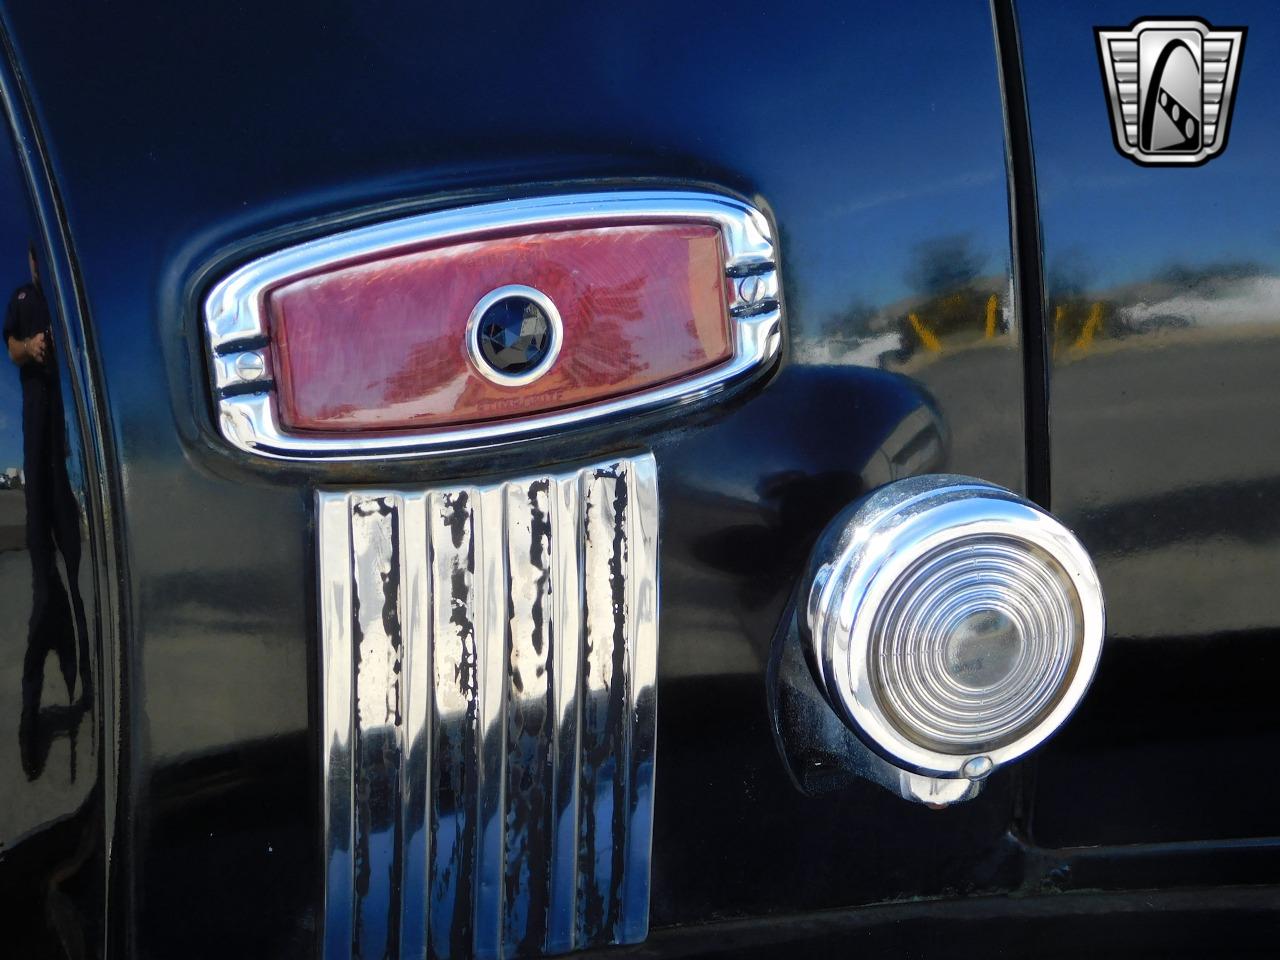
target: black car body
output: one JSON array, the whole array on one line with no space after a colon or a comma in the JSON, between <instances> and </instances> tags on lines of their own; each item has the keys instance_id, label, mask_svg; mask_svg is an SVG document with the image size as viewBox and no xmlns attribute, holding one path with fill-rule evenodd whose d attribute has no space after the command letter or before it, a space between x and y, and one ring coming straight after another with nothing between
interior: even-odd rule
<instances>
[{"instance_id":1,"label":"black car body","mask_svg":"<svg viewBox=\"0 0 1280 960\"><path fill-rule=\"evenodd\" d=\"M28 283L25 248L31 239L50 311L70 489L79 549L55 537L54 601L35 599L27 513L19 371L0 370L2 467L0 557L0 955L22 957L410 955L411 942L355 924L350 943L326 940L332 896L318 492L479 486L652 453L660 485L657 711L646 934L601 920L563 945L639 955L1150 956L1269 953L1279 932L1280 808L1268 759L1280 736L1273 698L1280 611L1280 234L1276 231L1280 13L1272 4L1207 0L1192 12L1210 24L1248 27L1227 149L1201 166L1142 168L1116 151L1093 30L1173 12L1108 3L690 4L90 5L5 3L0 85L11 133L1 240L11 288ZM313 461L254 456L221 433L204 305L215 284L258 258L346 231L483 204L641 189L722 195L763 215L776 243L782 332L776 357L740 390L684 410L441 454ZM935 811L854 775L804 781L791 740L813 724L779 715L776 652L815 544L833 517L884 483L919 474L966 474L1009 489L1056 515L1090 551L1106 596L1107 637L1092 689L1060 733L1026 758L994 772L978 797ZM540 955L555 944L471 927L463 925L420 945L434 956ZM398 897L394 922L412 920L414 881L356 880L355 899ZM480 883L475 903L529 908L519 886L497 894Z\"/></svg>"}]
</instances>

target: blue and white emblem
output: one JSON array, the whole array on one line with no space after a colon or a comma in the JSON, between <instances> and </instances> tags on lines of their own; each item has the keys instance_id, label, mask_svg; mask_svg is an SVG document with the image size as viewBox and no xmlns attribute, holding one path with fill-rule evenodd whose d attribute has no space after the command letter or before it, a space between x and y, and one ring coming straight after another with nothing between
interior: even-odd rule
<instances>
[{"instance_id":1,"label":"blue and white emblem","mask_svg":"<svg viewBox=\"0 0 1280 960\"><path fill-rule=\"evenodd\" d=\"M1115 146L1124 155L1142 165L1201 165L1225 149L1246 27L1214 28L1200 19L1143 19L1126 28L1095 28L1104 83L1110 107Z\"/></svg>"}]
</instances>

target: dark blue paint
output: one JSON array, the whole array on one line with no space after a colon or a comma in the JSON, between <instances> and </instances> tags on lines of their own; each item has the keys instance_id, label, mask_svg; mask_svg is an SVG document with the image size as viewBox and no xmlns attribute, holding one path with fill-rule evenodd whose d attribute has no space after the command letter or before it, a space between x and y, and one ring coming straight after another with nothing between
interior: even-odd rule
<instances>
[{"instance_id":1,"label":"dark blue paint","mask_svg":"<svg viewBox=\"0 0 1280 960\"><path fill-rule=\"evenodd\" d=\"M1069 820L1074 784L1106 770L1107 724L1146 683L1148 662L1119 656L1115 685L1087 703L1079 739L1045 755L1038 793L1030 765L993 783L977 802L941 814L906 805L868 783L813 800L797 795L773 746L762 689L769 640L817 531L895 462L975 474L1020 490L1024 481L1022 323L1010 306L1010 231L1001 105L990 14L986 4L712 6L660 1L641 12L616 6L444 5L87 5L55 1L7 8L4 18L64 204L88 311L100 347L108 429L122 464L125 611L124 842L117 848L115 942L141 955L310 955L320 914L311 488L316 484L390 483L516 471L643 442L657 450L663 493L661 699L652 918L655 926L959 893L1071 887L1063 855L1029 845L1028 822L1051 844L1085 837L1092 825ZM758 393L676 423L647 421L630 431L434 462L305 468L246 463L214 439L196 309L205 284L249 255L328 228L317 220L556 189L556 183L639 181L712 184L759 200L778 226L788 325L787 357L775 380ZM1280 261L1272 195L1277 73L1267 7L1210 3L1199 15L1252 28L1228 153L1196 171L1141 171L1112 149L1091 27L1131 21L1135 11L1115 4L1071 11L1046 2L1020 5L1048 273L1048 321L1061 304L1072 345L1094 296L1159 279L1164 295L1275 277ZM1271 477L1276 398L1251 339L1200 366L1196 350L1173 350L1160 317L1133 354L1105 321L1097 352L1116 358L1099 383L1077 377L1089 365L1060 352L1052 367L1054 506L1089 533L1104 562L1141 559L1159 539L1187 540L1166 495L1217 497L1229 482ZM1202 557L1175 568L1169 583L1201 582L1223 565L1254 591L1203 604L1192 625L1200 637L1224 634L1231 619L1264 634L1273 625L1250 600L1270 585L1264 563L1240 564L1201 536ZM1111 421L1182 397L1188 382L1220 390L1191 437L1159 439L1165 420L1091 446L1078 418ZM1115 620L1128 635L1161 642L1149 596L1123 587L1111 593ZM1140 806L1170 779L1150 776L1126 816L1107 810L1106 843L1145 838ZM889 440L918 410L938 436L937 456L917 460ZM1131 886L1147 875L1108 849L1081 884ZM433 903L433 930L465 946L467 905ZM437 743L437 777L466 799L475 784L441 759L457 744ZM1143 503L1152 528L1106 524L1110 506ZM1129 761L1162 735L1136 705ZM1155 451L1145 484L1125 480L1118 465L1134 451ZM1159 478L1164 461L1205 464L1196 482ZM1185 715L1159 700L1150 716L1175 727ZM1227 866L1214 875L1223 882L1255 875ZM1243 506L1223 522L1237 530L1251 515ZM1161 826L1154 837L1188 839L1187 831ZM1263 327L1276 318L1250 299Z\"/></svg>"}]
</instances>

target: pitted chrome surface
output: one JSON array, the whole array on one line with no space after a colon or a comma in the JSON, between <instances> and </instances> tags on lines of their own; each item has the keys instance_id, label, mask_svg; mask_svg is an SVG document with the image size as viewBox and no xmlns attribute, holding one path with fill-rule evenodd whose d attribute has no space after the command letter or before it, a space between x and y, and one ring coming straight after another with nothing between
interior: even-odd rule
<instances>
[{"instance_id":1,"label":"pitted chrome surface","mask_svg":"<svg viewBox=\"0 0 1280 960\"><path fill-rule=\"evenodd\" d=\"M647 932L656 714L657 594L657 497L655 460L649 455L481 486L459 485L421 490L321 491L318 495L326 885L323 941L325 957L522 957L643 939Z\"/></svg>"}]
</instances>

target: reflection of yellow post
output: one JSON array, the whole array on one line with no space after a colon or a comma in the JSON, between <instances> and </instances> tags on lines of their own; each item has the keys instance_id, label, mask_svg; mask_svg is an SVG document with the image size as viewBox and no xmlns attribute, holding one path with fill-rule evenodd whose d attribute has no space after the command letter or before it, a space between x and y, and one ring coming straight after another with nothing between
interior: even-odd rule
<instances>
[{"instance_id":1,"label":"reflection of yellow post","mask_svg":"<svg viewBox=\"0 0 1280 960\"><path fill-rule=\"evenodd\" d=\"M985 339L990 339L994 338L996 333L996 319L998 303L998 295L992 294L987 301L986 312Z\"/></svg>"},{"instance_id":2,"label":"reflection of yellow post","mask_svg":"<svg viewBox=\"0 0 1280 960\"><path fill-rule=\"evenodd\" d=\"M940 342L935 334L925 328L917 314L909 313L909 321L920 339L923 346L931 352L941 352L941 347Z\"/></svg>"},{"instance_id":3,"label":"reflection of yellow post","mask_svg":"<svg viewBox=\"0 0 1280 960\"><path fill-rule=\"evenodd\" d=\"M1086 351L1090 348L1095 335L1100 328L1102 316L1102 303L1094 303L1091 307L1088 319L1074 345L1076 347Z\"/></svg>"},{"instance_id":4,"label":"reflection of yellow post","mask_svg":"<svg viewBox=\"0 0 1280 960\"><path fill-rule=\"evenodd\" d=\"M1061 327L1065 316L1065 305L1058 305L1055 309L1054 320L1052 350L1052 355L1056 356Z\"/></svg>"}]
</instances>

